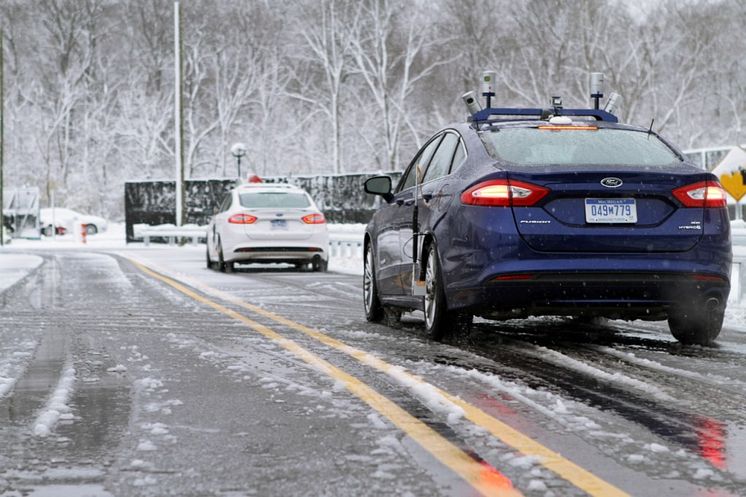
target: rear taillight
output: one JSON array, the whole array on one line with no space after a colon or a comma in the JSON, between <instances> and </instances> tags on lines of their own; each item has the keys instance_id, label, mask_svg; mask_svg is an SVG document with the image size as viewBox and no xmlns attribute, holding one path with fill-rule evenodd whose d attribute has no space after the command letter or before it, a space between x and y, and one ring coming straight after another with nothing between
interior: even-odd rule
<instances>
[{"instance_id":1,"label":"rear taillight","mask_svg":"<svg viewBox=\"0 0 746 497\"><path fill-rule=\"evenodd\" d=\"M549 193L549 189L529 183L517 181L510 181L506 179L501 179L497 180L492 180L480 183L463 192L461 196L461 202L468 205L493 206L530 206L534 205Z\"/></svg>"},{"instance_id":2,"label":"rear taillight","mask_svg":"<svg viewBox=\"0 0 746 497\"><path fill-rule=\"evenodd\" d=\"M235 214L229 218L228 222L232 224L252 224L257 221L257 217L247 214Z\"/></svg>"},{"instance_id":3,"label":"rear taillight","mask_svg":"<svg viewBox=\"0 0 746 497\"><path fill-rule=\"evenodd\" d=\"M323 224L326 222L324 217L323 214L317 213L313 214L310 214L303 217L301 219L304 223L309 224Z\"/></svg>"},{"instance_id":4,"label":"rear taillight","mask_svg":"<svg viewBox=\"0 0 746 497\"><path fill-rule=\"evenodd\" d=\"M724 208L727 204L725 192L717 181L704 181L677 188L671 193L686 207Z\"/></svg>"}]
</instances>

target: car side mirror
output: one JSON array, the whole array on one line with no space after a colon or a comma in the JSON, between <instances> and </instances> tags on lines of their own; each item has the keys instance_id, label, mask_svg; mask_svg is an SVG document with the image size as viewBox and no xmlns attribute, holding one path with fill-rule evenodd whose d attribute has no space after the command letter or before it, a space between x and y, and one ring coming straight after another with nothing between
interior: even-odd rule
<instances>
[{"instance_id":1,"label":"car side mirror","mask_svg":"<svg viewBox=\"0 0 746 497\"><path fill-rule=\"evenodd\" d=\"M392 185L390 176L375 176L365 181L364 188L366 193L382 196L388 203L393 199L393 195L391 193Z\"/></svg>"}]
</instances>

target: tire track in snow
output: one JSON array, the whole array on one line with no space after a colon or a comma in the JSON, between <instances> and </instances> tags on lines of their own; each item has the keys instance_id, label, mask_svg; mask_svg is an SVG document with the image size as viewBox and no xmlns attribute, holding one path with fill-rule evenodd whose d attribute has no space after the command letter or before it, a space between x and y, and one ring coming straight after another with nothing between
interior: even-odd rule
<instances>
[{"instance_id":1,"label":"tire track in snow","mask_svg":"<svg viewBox=\"0 0 746 497\"><path fill-rule=\"evenodd\" d=\"M605 382L617 385L623 388L632 388L645 394L649 394L659 400L667 402L676 402L676 399L663 389L619 372L612 373L552 349L527 343L522 343L519 347L513 347L517 352L535 357L557 366L576 371Z\"/></svg>"},{"instance_id":2,"label":"tire track in snow","mask_svg":"<svg viewBox=\"0 0 746 497\"><path fill-rule=\"evenodd\" d=\"M697 381L706 385L713 386L739 394L746 394L746 383L737 379L732 378L713 373L704 374L697 371L690 370L669 366L653 360L639 357L633 352L625 352L610 347L602 346L588 346L588 349L620 359L631 364L656 371L663 372L675 376ZM730 388L734 386L739 388Z\"/></svg>"},{"instance_id":3,"label":"tire track in snow","mask_svg":"<svg viewBox=\"0 0 746 497\"><path fill-rule=\"evenodd\" d=\"M71 409L68 403L71 397L75 381L76 372L69 359L63 368L62 373L55 389L42 410L37 416L32 426L32 431L35 436L42 437L49 436L60 419L72 419Z\"/></svg>"}]
</instances>

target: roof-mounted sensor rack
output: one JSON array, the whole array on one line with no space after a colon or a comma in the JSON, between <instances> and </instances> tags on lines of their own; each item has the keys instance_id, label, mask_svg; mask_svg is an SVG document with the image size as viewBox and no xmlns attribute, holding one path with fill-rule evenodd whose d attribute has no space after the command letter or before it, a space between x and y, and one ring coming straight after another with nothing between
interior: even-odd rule
<instances>
[{"instance_id":1,"label":"roof-mounted sensor rack","mask_svg":"<svg viewBox=\"0 0 746 497\"><path fill-rule=\"evenodd\" d=\"M537 108L495 108L491 107L492 99L496 96L495 87L497 73L493 71L484 71L482 78L480 91L486 102L486 108L482 108L475 93L471 91L463 95L462 99L469 112L468 121L477 125L486 123L512 121L530 118L541 120L546 120L553 116L593 118L598 121L617 123L618 119L613 113L619 106L622 98L616 93L612 92L604 108L600 109L600 101L603 97L603 73L591 73L589 83L593 109L563 109L561 96L552 96L551 100L552 108L547 109Z\"/></svg>"},{"instance_id":2,"label":"roof-mounted sensor rack","mask_svg":"<svg viewBox=\"0 0 746 497\"><path fill-rule=\"evenodd\" d=\"M551 116L584 117L592 117L599 121L618 123L618 118L612 114L606 111L598 109L552 109L530 108L488 108L479 111L473 114L468 118L469 122L479 123L500 120L514 120L517 118L535 117L538 119L547 119ZM504 117L509 119L498 119Z\"/></svg>"}]
</instances>

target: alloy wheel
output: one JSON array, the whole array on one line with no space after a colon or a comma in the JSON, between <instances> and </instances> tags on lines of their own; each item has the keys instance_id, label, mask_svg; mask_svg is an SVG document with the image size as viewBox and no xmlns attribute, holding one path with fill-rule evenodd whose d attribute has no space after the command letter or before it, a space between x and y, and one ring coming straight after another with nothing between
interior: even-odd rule
<instances>
[{"instance_id":1,"label":"alloy wheel","mask_svg":"<svg viewBox=\"0 0 746 497\"><path fill-rule=\"evenodd\" d=\"M364 268L364 283L363 287L364 293L364 303L366 312L370 312L373 302L373 281L372 266L373 262L372 255L372 251L370 247L366 250L366 254Z\"/></svg>"},{"instance_id":2,"label":"alloy wheel","mask_svg":"<svg viewBox=\"0 0 746 497\"><path fill-rule=\"evenodd\" d=\"M437 279L435 254L435 250L430 250L428 256L426 268L425 283L425 300L424 311L427 329L430 329L433 325L437 308Z\"/></svg>"}]
</instances>

